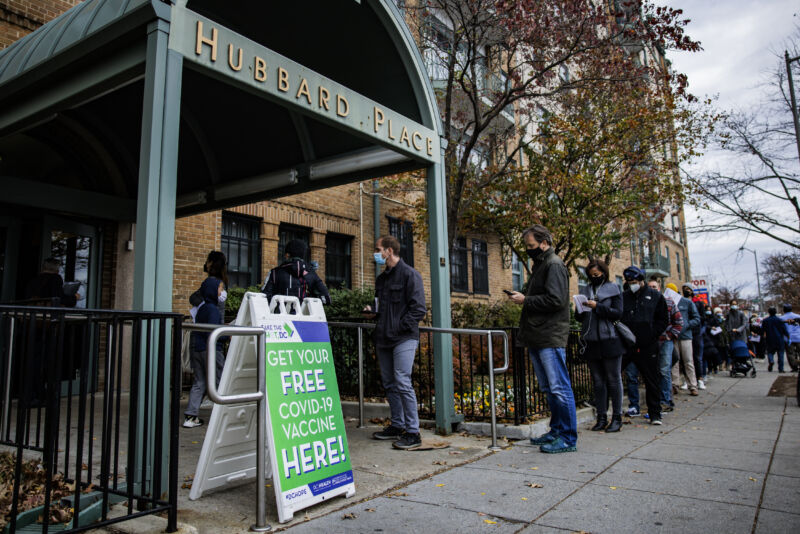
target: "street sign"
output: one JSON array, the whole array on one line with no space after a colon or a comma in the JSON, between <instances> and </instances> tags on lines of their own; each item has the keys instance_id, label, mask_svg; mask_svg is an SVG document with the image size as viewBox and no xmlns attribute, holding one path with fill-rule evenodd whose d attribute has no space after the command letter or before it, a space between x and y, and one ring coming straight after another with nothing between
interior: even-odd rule
<instances>
[{"instance_id":1,"label":"street sign","mask_svg":"<svg viewBox=\"0 0 800 534\"><path fill-rule=\"evenodd\" d=\"M267 477L271 471L280 523L290 521L296 511L338 495L353 496L355 488L325 314L320 299L305 299L299 314L289 314L286 309L300 308L297 298L274 296L271 307L262 293L246 293L236 321L236 326L259 326L266 331L267 453L270 459ZM256 477L256 403L214 406L189 497L194 501L209 489L239 485ZM234 336L231 343L218 389L221 395L251 392L257 368L255 339Z\"/></svg>"}]
</instances>

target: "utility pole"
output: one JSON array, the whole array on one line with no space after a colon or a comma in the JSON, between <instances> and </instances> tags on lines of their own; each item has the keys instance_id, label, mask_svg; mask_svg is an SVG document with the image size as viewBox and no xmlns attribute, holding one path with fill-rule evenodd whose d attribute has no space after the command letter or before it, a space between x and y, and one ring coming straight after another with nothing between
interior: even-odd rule
<instances>
[{"instance_id":1,"label":"utility pole","mask_svg":"<svg viewBox=\"0 0 800 534\"><path fill-rule=\"evenodd\" d=\"M758 266L757 255L756 251L743 246L738 250L746 250L752 252L754 255L756 271L757 282L759 303L759 311L762 311L763 301L761 290L759 271Z\"/></svg>"},{"instance_id":2,"label":"utility pole","mask_svg":"<svg viewBox=\"0 0 800 534\"><path fill-rule=\"evenodd\" d=\"M793 77L791 69L791 63L800 60L800 55L791 59L787 51L785 51L785 59L787 75L789 87L791 108L795 133L798 156L800 159L800 121L798 118L798 113L794 88Z\"/></svg>"}]
</instances>

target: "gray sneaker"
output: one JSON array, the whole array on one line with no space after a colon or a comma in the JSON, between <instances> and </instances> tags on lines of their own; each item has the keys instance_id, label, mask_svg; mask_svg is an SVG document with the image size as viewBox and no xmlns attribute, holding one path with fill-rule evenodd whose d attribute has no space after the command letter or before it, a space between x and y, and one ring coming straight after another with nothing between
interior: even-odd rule
<instances>
[{"instance_id":1,"label":"gray sneaker","mask_svg":"<svg viewBox=\"0 0 800 534\"><path fill-rule=\"evenodd\" d=\"M660 426L663 424L661 419L659 418L652 418L650 422L651 425L655 425Z\"/></svg>"}]
</instances>

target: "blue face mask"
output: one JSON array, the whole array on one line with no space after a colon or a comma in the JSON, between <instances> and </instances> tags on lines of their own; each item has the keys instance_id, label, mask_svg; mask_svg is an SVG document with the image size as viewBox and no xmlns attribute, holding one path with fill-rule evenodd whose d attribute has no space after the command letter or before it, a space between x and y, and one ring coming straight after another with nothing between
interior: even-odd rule
<instances>
[{"instance_id":1,"label":"blue face mask","mask_svg":"<svg viewBox=\"0 0 800 534\"><path fill-rule=\"evenodd\" d=\"M374 255L374 261L379 265L383 265L386 263L386 259L384 258L380 252L375 252Z\"/></svg>"}]
</instances>

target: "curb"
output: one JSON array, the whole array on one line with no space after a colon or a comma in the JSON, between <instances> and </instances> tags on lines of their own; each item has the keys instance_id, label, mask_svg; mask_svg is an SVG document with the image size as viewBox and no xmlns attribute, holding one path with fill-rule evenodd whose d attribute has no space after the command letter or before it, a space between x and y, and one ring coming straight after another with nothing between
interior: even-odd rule
<instances>
[{"instance_id":1,"label":"curb","mask_svg":"<svg viewBox=\"0 0 800 534\"><path fill-rule=\"evenodd\" d=\"M549 424L547 420L542 420L532 424L522 425L515 425L497 424L497 436L512 440L524 440L544 434L549 430ZM491 436L491 424L483 422L467 422L459 424L458 431L465 431L470 434ZM581 408L576 411L577 425L595 420L594 409L590 407L588 408Z\"/></svg>"},{"instance_id":2,"label":"curb","mask_svg":"<svg viewBox=\"0 0 800 534\"><path fill-rule=\"evenodd\" d=\"M535 423L519 425L497 424L497 436L513 440L522 440L541 435L547 432L549 428L548 420L544 419ZM372 418L390 418L390 411L388 403L364 403L364 410L365 424ZM469 434L487 436L491 436L491 424L484 422L465 422L458 425L458 431L465 431ZM588 407L576 410L577 424L591 422L595 420L594 408ZM342 407L344 418L358 418L358 402L352 401L342 401Z\"/></svg>"}]
</instances>

